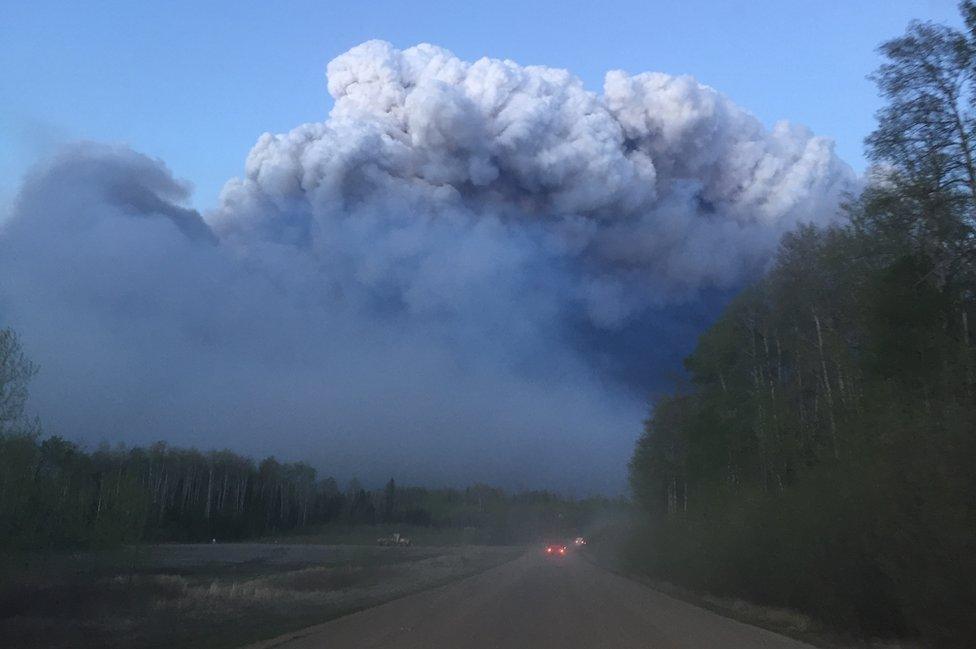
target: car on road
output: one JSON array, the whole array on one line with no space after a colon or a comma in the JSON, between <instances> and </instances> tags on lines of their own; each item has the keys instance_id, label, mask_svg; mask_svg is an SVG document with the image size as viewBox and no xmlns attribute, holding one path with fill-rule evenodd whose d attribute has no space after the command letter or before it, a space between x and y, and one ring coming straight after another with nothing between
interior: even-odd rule
<instances>
[{"instance_id":1,"label":"car on road","mask_svg":"<svg viewBox=\"0 0 976 649\"><path fill-rule=\"evenodd\" d=\"M565 556L567 553L567 546L562 544L548 544L545 549L545 553L549 556Z\"/></svg>"}]
</instances>

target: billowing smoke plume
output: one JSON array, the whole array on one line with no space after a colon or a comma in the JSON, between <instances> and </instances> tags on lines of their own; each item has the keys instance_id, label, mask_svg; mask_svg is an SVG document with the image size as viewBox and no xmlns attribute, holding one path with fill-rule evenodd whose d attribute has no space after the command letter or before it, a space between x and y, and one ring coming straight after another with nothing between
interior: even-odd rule
<instances>
[{"instance_id":1,"label":"billowing smoke plume","mask_svg":"<svg viewBox=\"0 0 976 649\"><path fill-rule=\"evenodd\" d=\"M588 91L566 71L485 59L469 64L430 44L401 51L375 40L352 49L328 64L329 90L336 104L327 123L305 125L283 136L264 135L248 157L245 180L229 182L214 223L221 233L249 249L271 243L305 251L333 277L400 300L408 310L453 309L467 282L492 282L491 275L536 267L561 270L536 293L558 292L559 304L583 311L598 326L614 327L644 307L687 296L703 286L732 287L763 262L783 231L802 221L833 219L838 195L852 179L850 169L833 155L831 142L783 122L767 133L756 119L713 90L687 77L609 72L603 97Z\"/></svg>"},{"instance_id":2,"label":"billowing smoke plume","mask_svg":"<svg viewBox=\"0 0 976 649\"><path fill-rule=\"evenodd\" d=\"M640 364L662 379L698 331L702 298L734 289L763 269L781 234L801 222L836 219L838 197L855 181L828 141L783 122L770 131L723 96L687 77L610 72L602 96L588 91L569 72L487 59L468 64L429 44L401 51L376 40L352 49L328 64L328 87L336 103L327 121L260 138L248 158L244 178L228 182L217 209L203 217L183 206L188 192L160 163L125 149L90 144L73 146L29 175L0 238L0 323L16 325L42 368L33 401L50 429L87 439L166 440L308 459L342 477L505 481L514 485L618 489L649 385L618 369Z\"/></svg>"}]
</instances>

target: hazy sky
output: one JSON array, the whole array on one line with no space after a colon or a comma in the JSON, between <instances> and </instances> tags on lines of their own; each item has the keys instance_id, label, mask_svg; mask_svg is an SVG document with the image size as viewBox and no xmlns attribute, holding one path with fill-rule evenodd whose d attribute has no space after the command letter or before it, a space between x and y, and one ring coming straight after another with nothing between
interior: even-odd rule
<instances>
[{"instance_id":1,"label":"hazy sky","mask_svg":"<svg viewBox=\"0 0 976 649\"><path fill-rule=\"evenodd\" d=\"M605 72L617 68L634 73L648 70L690 75L728 95L769 125L784 117L836 139L838 155L858 170L863 168L862 141L871 128L877 102L873 86L864 78L879 62L873 50L880 41L900 33L911 18L958 22L954 0L663 0L592 2L574 0L466 2L446 1L294 2L53 2L4 2L0 8L0 197L10 197L19 176L31 161L64 140L85 139L122 143L166 161L175 174L196 184L192 202L199 208L214 206L222 183L241 172L243 158L261 132L285 132L300 123L322 120L332 103L324 89L324 65L336 55L365 40L379 38L404 48L422 42L437 43L469 61L486 56L571 69L591 90L600 90Z\"/></svg>"},{"instance_id":2,"label":"hazy sky","mask_svg":"<svg viewBox=\"0 0 976 649\"><path fill-rule=\"evenodd\" d=\"M831 223L843 192L856 190L864 164L860 151L877 103L866 74L876 66L875 44L902 31L911 17L955 20L953 2L771 2L561 3L463 8L444 3L277 4L259 12L250 5L35 4L0 9L0 199L9 204L0 231L0 326L14 326L42 370L33 386L31 405L49 431L86 442L173 443L306 460L341 479L459 484L479 480L510 486L618 493L625 487L626 464L652 392L668 389L697 338L728 298L765 269L782 234L802 223Z\"/></svg>"}]
</instances>

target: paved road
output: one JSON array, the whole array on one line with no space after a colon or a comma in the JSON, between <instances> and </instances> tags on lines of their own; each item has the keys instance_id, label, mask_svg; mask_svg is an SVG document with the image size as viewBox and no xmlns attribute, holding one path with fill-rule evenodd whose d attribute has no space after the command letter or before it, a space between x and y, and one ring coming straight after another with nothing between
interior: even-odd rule
<instances>
[{"instance_id":1,"label":"paved road","mask_svg":"<svg viewBox=\"0 0 976 649\"><path fill-rule=\"evenodd\" d=\"M741 649L813 649L807 645L768 631L746 625L677 600L596 567L578 556L551 558L533 552L517 560L475 576L432 590L422 592L255 646L280 649L501 649L681 649L690 648Z\"/></svg>"}]
</instances>

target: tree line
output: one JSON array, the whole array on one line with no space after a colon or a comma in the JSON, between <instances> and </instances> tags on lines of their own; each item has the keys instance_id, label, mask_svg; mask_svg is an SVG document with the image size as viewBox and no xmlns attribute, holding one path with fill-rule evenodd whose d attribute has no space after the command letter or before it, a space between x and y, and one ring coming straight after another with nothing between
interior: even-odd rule
<instances>
[{"instance_id":1,"label":"tree line","mask_svg":"<svg viewBox=\"0 0 976 649\"><path fill-rule=\"evenodd\" d=\"M228 451L203 453L194 449L171 448L161 442L148 448L82 450L78 445L56 436L43 439L37 433L14 433L0 437L0 539L11 548L40 550L79 547L100 547L124 542L151 541L229 540L280 532L343 515L353 517L356 513L334 489L334 479L316 480L316 471L304 463L281 463L271 457L259 462Z\"/></svg>"},{"instance_id":2,"label":"tree line","mask_svg":"<svg viewBox=\"0 0 976 649\"><path fill-rule=\"evenodd\" d=\"M324 525L353 526L367 525L475 528L483 543L518 543L551 533L572 533L614 504L602 498L574 500L543 491L513 493L481 484L462 489L398 486L392 478L382 489L366 489L355 478L342 490L333 477L319 477L315 469L304 462L280 462L272 457L257 461L227 450L206 452L157 443L147 447L100 447L91 452L59 436L44 437L39 423L24 418L28 384L38 369L24 354L15 332L0 328L0 550L31 551L108 547L137 542L234 540L292 533Z\"/></svg>"},{"instance_id":3,"label":"tree line","mask_svg":"<svg viewBox=\"0 0 976 649\"><path fill-rule=\"evenodd\" d=\"M973 328L976 311L976 92L976 4L961 3L965 30L918 22L879 48L886 61L873 76L886 103L866 144L874 165L867 188L845 206L846 222L829 228L802 227L784 238L773 267L761 280L738 296L701 338L687 362L688 382L655 403L629 465L633 493L645 511L645 528L631 548L631 559L645 571L698 588L804 610L833 626L871 636L913 636L937 646L976 646L976 470L976 357Z\"/></svg>"}]
</instances>

